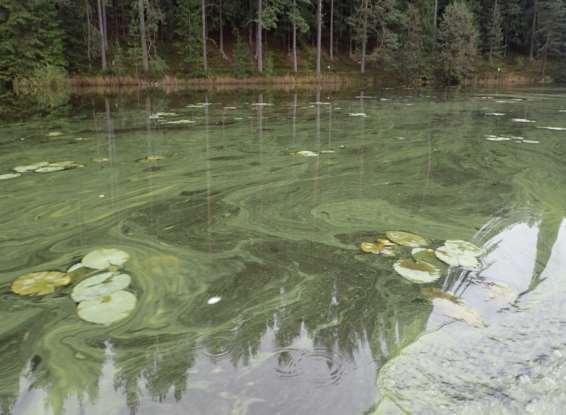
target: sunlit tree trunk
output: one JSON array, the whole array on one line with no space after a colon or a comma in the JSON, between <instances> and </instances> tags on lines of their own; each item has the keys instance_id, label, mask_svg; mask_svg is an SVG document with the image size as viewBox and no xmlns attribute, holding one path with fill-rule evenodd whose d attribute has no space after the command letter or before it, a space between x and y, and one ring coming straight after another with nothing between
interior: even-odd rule
<instances>
[{"instance_id":1,"label":"sunlit tree trunk","mask_svg":"<svg viewBox=\"0 0 566 415\"><path fill-rule=\"evenodd\" d=\"M97 0L97 9L98 13L99 27L101 43L100 47L101 49L101 57L102 71L106 71L108 67L107 65L106 46L106 40L105 42L106 35L104 19L105 14L104 9L104 0Z\"/></svg>"},{"instance_id":2,"label":"sunlit tree trunk","mask_svg":"<svg viewBox=\"0 0 566 415\"><path fill-rule=\"evenodd\" d=\"M330 60L333 61L334 59L334 37L333 39L334 31L334 0L331 0L330 9L330 31L329 38L330 36L329 45L329 50Z\"/></svg>"},{"instance_id":3,"label":"sunlit tree trunk","mask_svg":"<svg viewBox=\"0 0 566 415\"><path fill-rule=\"evenodd\" d=\"M257 21L256 47L257 65L257 69L259 73L263 73L263 48L262 39L263 11L263 7L262 0L258 0Z\"/></svg>"},{"instance_id":4,"label":"sunlit tree trunk","mask_svg":"<svg viewBox=\"0 0 566 415\"><path fill-rule=\"evenodd\" d=\"M207 32L206 9L206 0L201 0L202 26L202 40L203 50L202 49L203 56L203 69L206 75L208 73L208 69L207 46Z\"/></svg>"},{"instance_id":5,"label":"sunlit tree trunk","mask_svg":"<svg viewBox=\"0 0 566 415\"><path fill-rule=\"evenodd\" d=\"M361 58L361 74L365 73L366 60L367 46L367 36L368 14L368 0L364 0L363 13L364 13L363 20L363 32Z\"/></svg>"},{"instance_id":6,"label":"sunlit tree trunk","mask_svg":"<svg viewBox=\"0 0 566 415\"><path fill-rule=\"evenodd\" d=\"M297 52L297 28L295 18L296 20L296 16L294 16L292 28L292 43L293 65L293 69L295 73L298 71ZM293 0L293 13L296 13L296 0Z\"/></svg>"},{"instance_id":7,"label":"sunlit tree trunk","mask_svg":"<svg viewBox=\"0 0 566 415\"><path fill-rule=\"evenodd\" d=\"M537 0L534 0L533 10L533 14L531 31L530 48L530 52L529 56L531 61L534 60L535 54L535 47L536 29L538 13L538 7Z\"/></svg>"},{"instance_id":8,"label":"sunlit tree trunk","mask_svg":"<svg viewBox=\"0 0 566 415\"><path fill-rule=\"evenodd\" d=\"M139 22L140 36L142 51L142 62L143 72L147 74L149 71L149 61L147 43L146 37L145 14L145 0L138 0L139 16Z\"/></svg>"},{"instance_id":9,"label":"sunlit tree trunk","mask_svg":"<svg viewBox=\"0 0 566 415\"><path fill-rule=\"evenodd\" d=\"M89 65L89 69L92 69L92 41L91 18L91 12L90 5L88 0L84 0L85 6L85 11L87 22L87 54Z\"/></svg>"},{"instance_id":10,"label":"sunlit tree trunk","mask_svg":"<svg viewBox=\"0 0 566 415\"><path fill-rule=\"evenodd\" d=\"M228 59L224 49L224 39L223 30L224 26L223 21L223 2L224 1L220 0L219 9L219 44L220 52L224 60Z\"/></svg>"},{"instance_id":11,"label":"sunlit tree trunk","mask_svg":"<svg viewBox=\"0 0 566 415\"><path fill-rule=\"evenodd\" d=\"M316 73L319 77L321 73L321 38L322 16L322 0L318 0L317 11L317 48Z\"/></svg>"}]
</instances>

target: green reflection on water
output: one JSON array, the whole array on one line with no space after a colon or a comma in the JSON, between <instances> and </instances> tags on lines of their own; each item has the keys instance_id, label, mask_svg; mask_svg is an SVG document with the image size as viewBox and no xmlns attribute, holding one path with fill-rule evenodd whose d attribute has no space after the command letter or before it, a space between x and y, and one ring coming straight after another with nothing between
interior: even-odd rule
<instances>
[{"instance_id":1,"label":"green reflection on water","mask_svg":"<svg viewBox=\"0 0 566 415\"><path fill-rule=\"evenodd\" d=\"M42 175L32 174L2 182L0 305L0 400L3 413L122 413L129 408L139 413L365 413L390 390L374 388L379 369L426 331L436 330L434 310L419 288L398 277L391 268L392 260L358 254L357 244L376 233L393 229L412 231L433 240L463 239L489 245L493 239L525 241L518 251L499 253L495 242L483 275L453 272L435 284L463 296L496 325L498 310L485 301L473 281L509 279L514 290L537 292L564 214L565 140L560 133L511 122L511 118L537 119L537 126L562 126L564 96L526 92L518 102L509 94L486 100L473 93L430 97L425 94L387 93L389 100L354 98L360 91L269 92L248 94L199 93L132 97L76 97L55 115L30 117L27 121L7 120L0 130L0 164L6 172L14 166L41 161L75 160L85 168ZM42 299L19 298L9 293L9 283L19 274L41 270L63 270L97 246L126 250L133 258L125 265L140 303L130 318L107 328L79 321L67 289ZM488 135L521 136L541 143L495 142L484 139ZM538 229L534 243L522 231L507 237L504 231L516 225ZM301 149L321 153L317 158L303 158L292 155ZM178 114L150 120L158 111ZM491 272L490 263L509 264ZM495 111L507 114L501 118L484 115ZM188 119L195 124L165 124ZM218 304L207 304L211 297L220 297ZM48 137L50 131L61 131L62 136ZM364 112L367 119L347 115ZM202 101L211 105L186 108ZM312 104L328 100L332 105Z\"/></svg>"}]
</instances>

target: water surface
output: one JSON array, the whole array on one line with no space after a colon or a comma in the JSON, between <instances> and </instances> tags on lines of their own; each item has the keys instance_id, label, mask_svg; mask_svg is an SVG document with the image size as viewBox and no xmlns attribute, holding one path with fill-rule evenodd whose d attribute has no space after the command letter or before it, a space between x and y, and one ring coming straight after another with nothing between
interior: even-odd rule
<instances>
[{"instance_id":1,"label":"water surface","mask_svg":"<svg viewBox=\"0 0 566 415\"><path fill-rule=\"evenodd\" d=\"M563 370L566 278L566 130L566 93L560 90L483 91L452 93L381 90L361 91L190 93L103 97L75 96L54 110L10 105L0 128L0 175L16 166L42 161L75 160L85 167L0 181L1 194L0 213L0 414L314 414L418 413L479 411L558 410L565 399ZM68 288L42 298L19 297L10 292L10 282L27 271L64 270L94 248L120 248L132 256L126 266L139 302L131 317L105 328L78 319ZM420 288L395 274L390 259L360 254L358 244L392 228L416 232L432 240L466 239L486 248L479 271L450 270L432 286L459 297L480 313L486 327L476 328L438 313ZM491 282L506 284L520 297L513 304L496 302L485 288ZM301 149L319 153L318 157L296 156Z\"/></svg>"}]
</instances>

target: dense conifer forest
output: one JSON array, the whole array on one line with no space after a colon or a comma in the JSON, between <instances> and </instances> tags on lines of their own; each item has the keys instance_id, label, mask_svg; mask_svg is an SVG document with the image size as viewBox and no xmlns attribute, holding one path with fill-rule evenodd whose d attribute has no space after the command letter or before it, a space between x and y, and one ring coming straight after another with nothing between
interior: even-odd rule
<instances>
[{"instance_id":1,"label":"dense conifer forest","mask_svg":"<svg viewBox=\"0 0 566 415\"><path fill-rule=\"evenodd\" d=\"M411 83L425 83L434 80L446 84L457 84L471 77L480 68L498 71L504 63L535 67L542 77L546 75L559 79L561 74L553 69L565 51L566 23L566 1L562 0L310 0L0 0L0 78L8 84L18 80L55 79L62 77L107 75L151 78L171 75L189 78L228 76L236 78L293 74L323 75L329 73L368 73L387 74Z\"/></svg>"}]
</instances>

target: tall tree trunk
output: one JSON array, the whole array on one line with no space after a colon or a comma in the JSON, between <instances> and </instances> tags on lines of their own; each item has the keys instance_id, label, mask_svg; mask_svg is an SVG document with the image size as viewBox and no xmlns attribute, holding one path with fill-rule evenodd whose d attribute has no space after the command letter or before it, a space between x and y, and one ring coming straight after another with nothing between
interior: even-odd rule
<instances>
[{"instance_id":1,"label":"tall tree trunk","mask_svg":"<svg viewBox=\"0 0 566 415\"><path fill-rule=\"evenodd\" d=\"M142 65L143 71L146 75L149 71L149 61L147 43L146 36L145 13L145 0L138 0L139 16L139 24L140 36L142 51Z\"/></svg>"},{"instance_id":2,"label":"tall tree trunk","mask_svg":"<svg viewBox=\"0 0 566 415\"><path fill-rule=\"evenodd\" d=\"M321 73L321 38L322 16L322 0L318 0L317 11L317 50L316 73L319 77Z\"/></svg>"},{"instance_id":3,"label":"tall tree trunk","mask_svg":"<svg viewBox=\"0 0 566 415\"><path fill-rule=\"evenodd\" d=\"M364 6L363 10L364 14L363 19L363 33L362 44L361 69L361 74L365 73L366 60L367 44L367 35L368 13L368 0L364 0Z\"/></svg>"},{"instance_id":4,"label":"tall tree trunk","mask_svg":"<svg viewBox=\"0 0 566 415\"><path fill-rule=\"evenodd\" d=\"M90 5L88 0L84 0L85 6L85 10L87 22L87 53L89 65L89 70L93 69L92 68L92 41L91 18L91 12Z\"/></svg>"},{"instance_id":5,"label":"tall tree trunk","mask_svg":"<svg viewBox=\"0 0 566 415\"><path fill-rule=\"evenodd\" d=\"M100 47L101 49L101 58L102 70L104 71L108 70L106 53L105 34L105 28L103 8L103 0L97 0L97 8L99 24L99 27L101 43Z\"/></svg>"},{"instance_id":6,"label":"tall tree trunk","mask_svg":"<svg viewBox=\"0 0 566 415\"><path fill-rule=\"evenodd\" d=\"M333 61L334 59L334 29L334 0L331 0L330 17L330 32L329 36L330 38L329 43L330 41L329 48L330 60Z\"/></svg>"},{"instance_id":7,"label":"tall tree trunk","mask_svg":"<svg viewBox=\"0 0 566 415\"><path fill-rule=\"evenodd\" d=\"M534 60L535 54L535 47L536 29L538 13L538 9L537 0L534 0L533 11L533 15L531 32L530 47L530 52L529 56L531 61Z\"/></svg>"},{"instance_id":8,"label":"tall tree trunk","mask_svg":"<svg viewBox=\"0 0 566 415\"><path fill-rule=\"evenodd\" d=\"M203 64L203 69L205 74L208 75L208 70L207 47L207 32L206 9L206 0L201 0L202 26L202 42Z\"/></svg>"},{"instance_id":9,"label":"tall tree trunk","mask_svg":"<svg viewBox=\"0 0 566 415\"><path fill-rule=\"evenodd\" d=\"M224 60L228 60L227 56L224 49L224 45L223 26L223 2L224 1L220 0L219 9L219 44L220 52Z\"/></svg>"},{"instance_id":10,"label":"tall tree trunk","mask_svg":"<svg viewBox=\"0 0 566 415\"><path fill-rule=\"evenodd\" d=\"M294 20L293 18L292 31L292 43L293 65L293 69L295 73L298 71L297 52L297 28L295 18L296 20L296 14ZM296 0L293 0L293 12L296 13Z\"/></svg>"},{"instance_id":11,"label":"tall tree trunk","mask_svg":"<svg viewBox=\"0 0 566 415\"><path fill-rule=\"evenodd\" d=\"M433 18L433 40L437 39L436 38L437 27L438 11L438 0L435 0L434 4L434 8L433 13L434 13Z\"/></svg>"},{"instance_id":12,"label":"tall tree trunk","mask_svg":"<svg viewBox=\"0 0 566 415\"><path fill-rule=\"evenodd\" d=\"M257 69L259 73L263 73L263 55L262 28L263 22L262 18L263 12L263 7L262 0L258 0L257 21L256 45Z\"/></svg>"}]
</instances>

